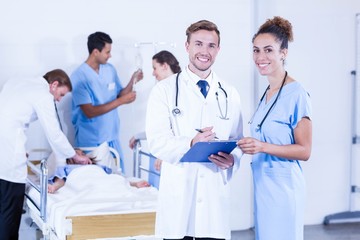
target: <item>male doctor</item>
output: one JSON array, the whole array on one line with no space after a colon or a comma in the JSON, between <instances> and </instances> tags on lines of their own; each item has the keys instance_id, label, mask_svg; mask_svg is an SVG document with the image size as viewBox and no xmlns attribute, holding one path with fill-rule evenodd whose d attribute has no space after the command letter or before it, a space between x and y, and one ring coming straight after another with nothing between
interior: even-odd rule
<instances>
[{"instance_id":1,"label":"male doctor","mask_svg":"<svg viewBox=\"0 0 360 240\"><path fill-rule=\"evenodd\" d=\"M201 20L189 26L186 32L187 38L185 46L189 56L189 63L183 72L173 75L157 84L153 89L149 97L146 120L146 131L150 152L158 158L163 160L162 175L160 179L159 200L156 222L156 235L165 239L230 239L231 235L230 222L230 190L229 181L234 173L239 168L241 153L240 149L235 149L230 155L220 152L216 155L211 155L208 163L192 162L179 162L183 155L197 142L205 142L213 140L217 137L222 140L239 139L243 136L243 132L240 99L236 90L217 76L211 69L220 48L220 34L216 25L206 20ZM204 80L202 89L199 80Z\"/></svg>"},{"instance_id":2,"label":"male doctor","mask_svg":"<svg viewBox=\"0 0 360 240\"><path fill-rule=\"evenodd\" d=\"M62 69L55 69L48 72L42 77L9 80L4 85L0 94L0 102L3 103L0 109L0 144L1 148L0 169L0 240L15 240L19 238L19 231L24 201L25 185L27 176L26 151L27 134L26 133L30 123L39 120L49 144L55 155L60 159L73 158L78 162L91 162L88 157L77 154L61 130L57 117L56 109L54 105L56 101L60 101L66 94L72 90L72 86L68 76Z\"/></svg>"}]
</instances>

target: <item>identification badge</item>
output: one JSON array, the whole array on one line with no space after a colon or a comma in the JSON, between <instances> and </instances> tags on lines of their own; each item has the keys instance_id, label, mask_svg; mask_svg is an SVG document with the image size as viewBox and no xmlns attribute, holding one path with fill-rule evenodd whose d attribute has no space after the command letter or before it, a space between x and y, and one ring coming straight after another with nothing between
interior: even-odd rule
<instances>
[{"instance_id":1,"label":"identification badge","mask_svg":"<svg viewBox=\"0 0 360 240\"><path fill-rule=\"evenodd\" d=\"M108 90L110 90L110 91L115 89L115 82L111 82L113 83L109 83L108 86Z\"/></svg>"}]
</instances>

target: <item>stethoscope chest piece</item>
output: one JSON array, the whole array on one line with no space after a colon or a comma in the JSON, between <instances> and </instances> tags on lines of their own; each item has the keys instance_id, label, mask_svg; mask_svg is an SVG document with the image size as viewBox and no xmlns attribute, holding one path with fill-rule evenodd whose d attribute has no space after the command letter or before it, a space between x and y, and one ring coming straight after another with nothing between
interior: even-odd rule
<instances>
[{"instance_id":1,"label":"stethoscope chest piece","mask_svg":"<svg viewBox=\"0 0 360 240\"><path fill-rule=\"evenodd\" d=\"M174 116L177 116L181 114L181 113L180 109L176 107L176 108L173 109L172 112Z\"/></svg>"}]
</instances>

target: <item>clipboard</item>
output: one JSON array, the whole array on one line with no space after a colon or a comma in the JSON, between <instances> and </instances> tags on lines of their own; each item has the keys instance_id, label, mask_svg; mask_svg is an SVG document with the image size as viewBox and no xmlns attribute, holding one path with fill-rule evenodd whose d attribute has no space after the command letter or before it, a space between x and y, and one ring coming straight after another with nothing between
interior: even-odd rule
<instances>
[{"instance_id":1,"label":"clipboard","mask_svg":"<svg viewBox=\"0 0 360 240\"><path fill-rule=\"evenodd\" d=\"M225 140L227 141L216 141L202 142L198 142L193 146L191 147L189 151L184 154L184 155L180 160L180 162L212 162L207 158L212 154L216 154L219 152L230 153L234 150L237 145L236 142L238 141Z\"/></svg>"}]
</instances>

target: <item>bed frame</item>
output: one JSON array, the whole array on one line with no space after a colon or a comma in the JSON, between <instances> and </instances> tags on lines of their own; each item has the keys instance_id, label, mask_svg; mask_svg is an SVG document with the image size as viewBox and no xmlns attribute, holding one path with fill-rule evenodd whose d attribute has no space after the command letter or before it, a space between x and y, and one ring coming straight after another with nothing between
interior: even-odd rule
<instances>
[{"instance_id":1,"label":"bed frame","mask_svg":"<svg viewBox=\"0 0 360 240\"><path fill-rule=\"evenodd\" d=\"M145 136L136 136L135 139L135 144L133 150L133 176L138 178L142 178L143 177L142 173L152 174L159 177L161 175L157 172L152 170L150 166L147 165L151 164L148 162L149 158L153 158L154 156L149 153L150 152L145 149L143 149L142 144L143 143L147 140ZM146 159L145 163L143 160L146 158Z\"/></svg>"},{"instance_id":2,"label":"bed frame","mask_svg":"<svg viewBox=\"0 0 360 240\"><path fill-rule=\"evenodd\" d=\"M74 217L68 217L71 221L73 226L72 229L72 235L66 239L86 239L93 238L116 237L136 236L145 235L154 235L155 217L155 212L151 212L149 213L118 214L110 215L89 216L83 217L84 216Z\"/></svg>"},{"instance_id":3,"label":"bed frame","mask_svg":"<svg viewBox=\"0 0 360 240\"><path fill-rule=\"evenodd\" d=\"M120 214L94 215L84 216L70 216L66 217L69 224L71 224L72 233L65 238L68 240L73 240L101 238L116 238L132 236L154 236L155 232L155 211L153 212L130 213ZM56 234L47 221L47 213L46 209L47 203L47 194L48 172L46 159L39 161L27 161L29 173L29 177L27 179L28 183L40 193L40 205L36 204L27 194L25 195L37 210L29 207L30 216L32 220L41 230L45 239L59 239ZM115 149L110 148L110 151L115 155L114 159L119 167L119 156ZM40 161L40 168L36 166ZM91 148L87 148L84 150L91 150ZM39 182L34 179L40 179L40 182Z\"/></svg>"}]
</instances>

